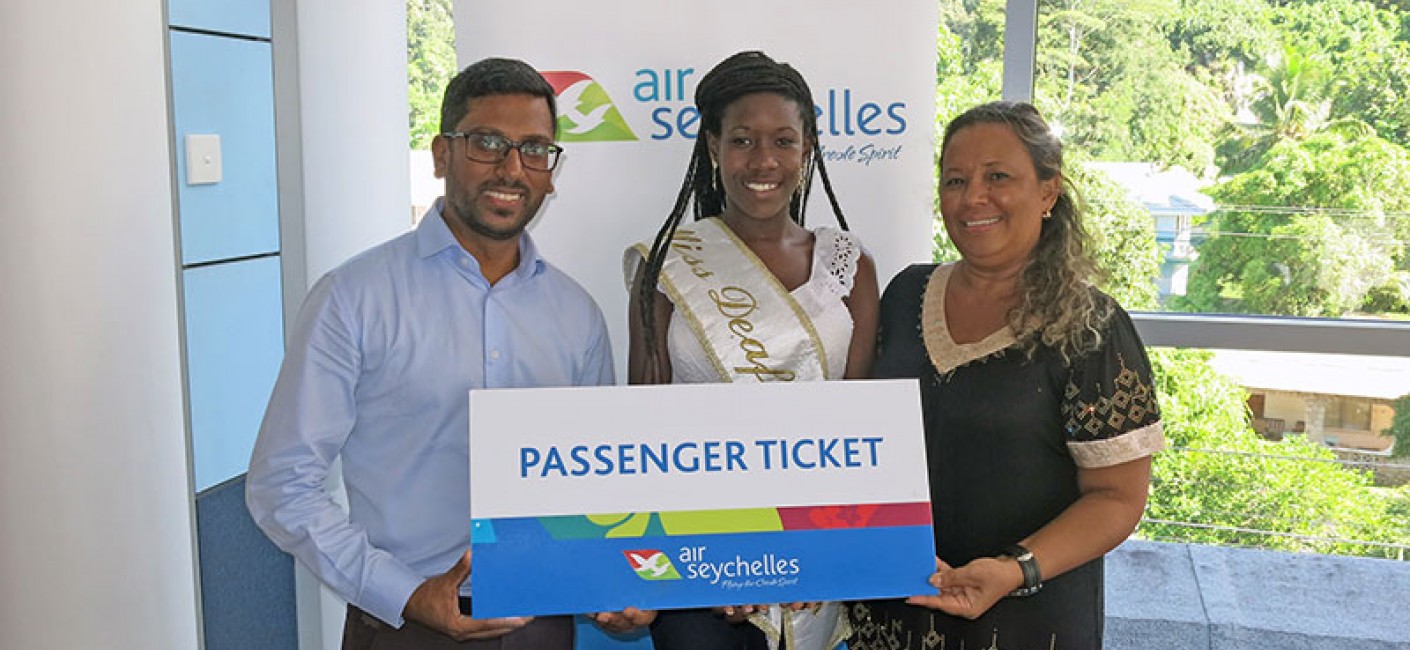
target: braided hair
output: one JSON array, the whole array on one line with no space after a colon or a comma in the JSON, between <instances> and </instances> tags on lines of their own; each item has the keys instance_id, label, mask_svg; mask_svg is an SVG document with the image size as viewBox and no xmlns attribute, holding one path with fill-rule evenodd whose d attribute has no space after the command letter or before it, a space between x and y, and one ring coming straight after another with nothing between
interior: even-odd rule
<instances>
[{"instance_id":1,"label":"braided hair","mask_svg":"<svg viewBox=\"0 0 1410 650\"><path fill-rule=\"evenodd\" d=\"M657 359L654 307L660 273L671 246L671 241L689 206L693 202L693 221L721 214L725 206L723 183L712 161L707 142L707 134L720 135L723 115L728 106L744 96L759 93L771 93L795 102L799 107L804 137L812 150L811 161L805 161L800 187L790 200L789 215L794 224L804 225L806 203L811 191L814 168L820 178L839 226L846 231L848 227L825 167L821 149L818 145L815 105L809 86L798 71L787 63L781 63L758 51L743 51L726 58L702 77L695 90L694 102L700 114L701 129L692 151L683 182L671 211L654 239L642 273L642 280L636 289L646 348L648 366L655 366Z\"/></svg>"}]
</instances>

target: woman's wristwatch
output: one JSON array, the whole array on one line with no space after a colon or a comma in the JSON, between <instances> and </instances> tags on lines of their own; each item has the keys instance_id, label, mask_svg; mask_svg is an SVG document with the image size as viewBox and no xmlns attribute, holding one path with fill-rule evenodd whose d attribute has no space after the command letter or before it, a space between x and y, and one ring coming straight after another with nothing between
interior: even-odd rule
<instances>
[{"instance_id":1,"label":"woman's wristwatch","mask_svg":"<svg viewBox=\"0 0 1410 650\"><path fill-rule=\"evenodd\" d=\"M1033 595L1040 591L1043 585L1041 573L1032 552L1018 544L1012 544L1003 549L1002 556L1011 558L1019 564L1023 577L1023 585L1007 595L1011 597L1023 597Z\"/></svg>"}]
</instances>

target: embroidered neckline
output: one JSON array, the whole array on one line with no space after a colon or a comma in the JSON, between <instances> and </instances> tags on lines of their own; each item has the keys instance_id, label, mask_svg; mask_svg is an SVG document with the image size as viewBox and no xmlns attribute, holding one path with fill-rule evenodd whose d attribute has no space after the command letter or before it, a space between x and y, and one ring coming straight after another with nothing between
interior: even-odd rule
<instances>
[{"instance_id":1,"label":"embroidered neckline","mask_svg":"<svg viewBox=\"0 0 1410 650\"><path fill-rule=\"evenodd\" d=\"M962 344L955 342L949 332L944 308L946 287L955 264L939 264L928 278L924 291L920 316L922 337L930 361L941 375L946 375L960 367L998 354L1018 342L1008 324L978 342Z\"/></svg>"}]
</instances>

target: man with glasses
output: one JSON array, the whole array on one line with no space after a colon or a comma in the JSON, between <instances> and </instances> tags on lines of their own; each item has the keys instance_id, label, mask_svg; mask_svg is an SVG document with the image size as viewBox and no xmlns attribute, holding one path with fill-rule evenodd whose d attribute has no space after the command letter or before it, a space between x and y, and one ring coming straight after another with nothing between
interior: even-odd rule
<instances>
[{"instance_id":1,"label":"man with glasses","mask_svg":"<svg viewBox=\"0 0 1410 650\"><path fill-rule=\"evenodd\" d=\"M468 452L468 393L471 389L614 384L610 343L601 310L578 284L541 258L525 228L553 187L552 174L562 149L554 143L556 116L554 89L534 70L519 60L487 59L467 67L450 82L443 100L440 135L432 142L436 176L445 179L445 192L413 231L368 250L327 274L312 288L302 308L252 456L246 501L256 522L276 544L296 557L349 603L343 648L572 648L573 630L570 617L477 620L468 616L470 523ZM333 459L340 457L350 510L345 514L323 488ZM605 624L620 627L645 622L635 616L604 616Z\"/></svg>"}]
</instances>

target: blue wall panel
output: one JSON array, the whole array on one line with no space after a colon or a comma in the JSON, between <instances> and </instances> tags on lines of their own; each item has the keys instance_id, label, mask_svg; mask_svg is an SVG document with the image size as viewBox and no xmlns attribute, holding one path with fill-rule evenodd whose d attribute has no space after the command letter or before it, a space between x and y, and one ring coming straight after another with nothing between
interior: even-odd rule
<instances>
[{"instance_id":1,"label":"blue wall panel","mask_svg":"<svg viewBox=\"0 0 1410 650\"><path fill-rule=\"evenodd\" d=\"M293 559L272 544L254 524L244 504L245 479L241 476L196 496L196 509L205 650L296 650L298 646Z\"/></svg>"},{"instance_id":2,"label":"blue wall panel","mask_svg":"<svg viewBox=\"0 0 1410 650\"><path fill-rule=\"evenodd\" d=\"M279 257L268 257L189 269L184 272L185 311L193 464L197 492L246 472L250 454L283 354L282 300Z\"/></svg>"},{"instance_id":3,"label":"blue wall panel","mask_svg":"<svg viewBox=\"0 0 1410 650\"><path fill-rule=\"evenodd\" d=\"M279 251L279 230L271 48L270 43L174 31L170 32L172 84L182 256L185 265ZM215 184L187 185L185 139L188 134L219 134L221 141L223 180Z\"/></svg>"},{"instance_id":4,"label":"blue wall panel","mask_svg":"<svg viewBox=\"0 0 1410 650\"><path fill-rule=\"evenodd\" d=\"M270 37L270 0L169 0L169 24L173 26L266 38Z\"/></svg>"}]
</instances>

